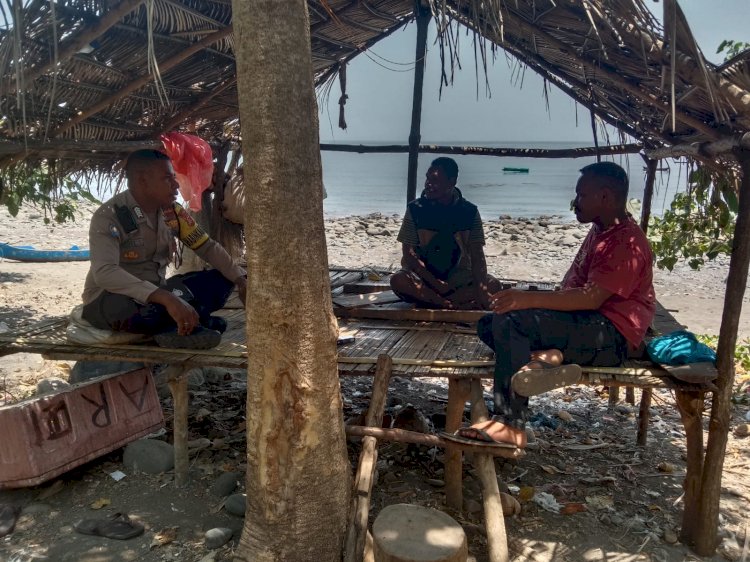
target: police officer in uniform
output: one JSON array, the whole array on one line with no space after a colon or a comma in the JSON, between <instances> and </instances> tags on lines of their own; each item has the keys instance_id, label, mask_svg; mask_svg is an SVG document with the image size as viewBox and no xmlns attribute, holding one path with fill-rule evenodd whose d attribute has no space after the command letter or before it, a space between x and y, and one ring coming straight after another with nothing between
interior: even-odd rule
<instances>
[{"instance_id":1,"label":"police officer in uniform","mask_svg":"<svg viewBox=\"0 0 750 562\"><path fill-rule=\"evenodd\" d=\"M237 287L241 303L245 302L246 274L219 244L209 237L182 206L177 203L178 185L171 161L164 153L154 150L141 150L130 154L125 166L128 188L102 205L93 215L89 233L91 264L85 283L83 295L83 318L98 328L142 334L152 335L160 346L199 349L217 346L227 325L225 320L210 314L223 307L233 288ZM211 265L214 269L165 278L166 269L175 252L178 239Z\"/></svg>"}]
</instances>

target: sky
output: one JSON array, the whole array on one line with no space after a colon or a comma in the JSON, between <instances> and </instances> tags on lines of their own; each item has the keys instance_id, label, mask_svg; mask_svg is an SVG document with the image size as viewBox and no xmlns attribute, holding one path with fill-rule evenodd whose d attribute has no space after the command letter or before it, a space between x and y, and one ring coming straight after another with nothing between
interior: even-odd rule
<instances>
[{"instance_id":1,"label":"sky","mask_svg":"<svg viewBox=\"0 0 750 562\"><path fill-rule=\"evenodd\" d=\"M547 111L542 80L531 69L519 74L519 66L501 51L488 70L490 93L485 92L483 72L481 68L479 93L470 38L462 42L462 69L458 70L453 85L444 89L439 99L440 62L434 26L429 28L424 84L421 134L423 143L452 142L464 143L555 141L573 141L593 144L589 112L552 86ZM338 128L339 83L335 83L326 105L320 101L320 142L356 143L393 141L407 145L411 118L416 32L416 25L412 23L375 45L352 61L347 68L346 131ZM682 0L680 4L696 39L708 61L719 63L724 59L715 52L722 39L730 39L750 42L750 0ZM643 0L647 7L660 18L664 3L652 0Z\"/></svg>"}]
</instances>

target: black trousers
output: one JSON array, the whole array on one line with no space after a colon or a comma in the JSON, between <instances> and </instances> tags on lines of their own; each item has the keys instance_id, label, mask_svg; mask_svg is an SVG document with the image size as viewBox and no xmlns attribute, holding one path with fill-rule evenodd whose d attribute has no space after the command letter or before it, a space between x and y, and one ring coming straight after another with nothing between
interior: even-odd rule
<instances>
[{"instance_id":1,"label":"black trousers","mask_svg":"<svg viewBox=\"0 0 750 562\"><path fill-rule=\"evenodd\" d=\"M610 320L597 311L582 311L566 312L541 309L527 309L501 314L489 314L478 322L478 336L495 352L496 358L494 378L494 413L501 422L523 428L528 413L528 397L516 396L511 387L511 378L519 369L530 361L532 351L554 349L562 351L564 363L574 363L591 366L619 366L627 356L627 342Z\"/></svg>"},{"instance_id":2,"label":"black trousers","mask_svg":"<svg viewBox=\"0 0 750 562\"><path fill-rule=\"evenodd\" d=\"M176 325L164 306L152 303L140 304L130 297L105 291L92 302L84 306L82 317L97 328L151 335L175 329ZM207 321L211 313L223 307L235 285L228 280L217 270L205 270L170 277L162 288L173 292L182 298L195 308L200 317L201 323Z\"/></svg>"}]
</instances>

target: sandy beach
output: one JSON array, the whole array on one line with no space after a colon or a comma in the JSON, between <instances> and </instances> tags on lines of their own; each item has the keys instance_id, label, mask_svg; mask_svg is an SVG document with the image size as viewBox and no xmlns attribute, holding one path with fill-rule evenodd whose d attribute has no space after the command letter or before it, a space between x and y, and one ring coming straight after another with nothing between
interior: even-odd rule
<instances>
[{"instance_id":1,"label":"sandy beach","mask_svg":"<svg viewBox=\"0 0 750 562\"><path fill-rule=\"evenodd\" d=\"M563 221L558 217L522 218L503 217L500 221L485 221L486 255L490 272L503 279L547 281L558 281L562 278L588 229L585 225ZM22 263L0 258L0 331L3 323L11 328L48 316L65 314L78 304L89 262L47 263ZM673 272L656 269L655 274L655 287L658 300L692 331L697 333L718 334L723 306L723 295L728 269L729 257L722 256L699 271L693 271L684 263L678 264ZM329 264L345 267L366 267L393 268L399 265L401 253L400 245L396 239L401 221L398 215L371 214L325 220ZM80 207L74 223L44 225L42 211L30 206L24 207L17 217L11 217L5 208L0 208L0 242L35 246L44 249L65 249L75 245L86 247L89 218L95 207L87 204ZM750 336L750 314L744 311L740 326L740 337Z\"/></svg>"}]
</instances>

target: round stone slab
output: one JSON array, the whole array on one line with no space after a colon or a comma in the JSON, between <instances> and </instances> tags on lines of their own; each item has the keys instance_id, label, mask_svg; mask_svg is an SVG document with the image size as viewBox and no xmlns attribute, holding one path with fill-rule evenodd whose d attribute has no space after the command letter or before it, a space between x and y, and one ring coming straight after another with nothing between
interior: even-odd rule
<instances>
[{"instance_id":1,"label":"round stone slab","mask_svg":"<svg viewBox=\"0 0 750 562\"><path fill-rule=\"evenodd\" d=\"M463 529L455 520L443 512L430 508L406 504L396 504L384 508L379 514L373 524L374 553L376 562L466 562L468 555L467 539Z\"/></svg>"}]
</instances>

